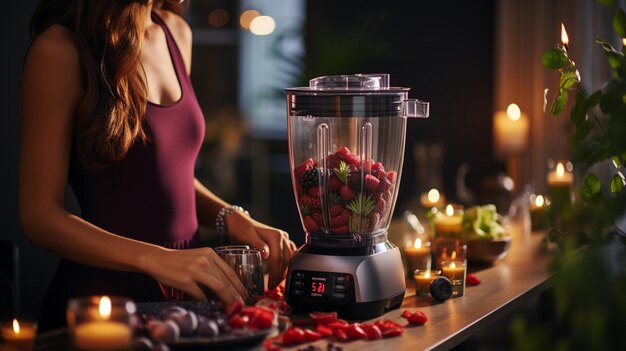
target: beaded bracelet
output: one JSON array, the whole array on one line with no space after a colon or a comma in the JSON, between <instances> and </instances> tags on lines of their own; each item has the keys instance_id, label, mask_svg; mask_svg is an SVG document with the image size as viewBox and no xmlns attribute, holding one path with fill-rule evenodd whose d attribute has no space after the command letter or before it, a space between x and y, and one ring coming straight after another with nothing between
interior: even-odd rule
<instances>
[{"instance_id":1,"label":"beaded bracelet","mask_svg":"<svg viewBox=\"0 0 626 351\"><path fill-rule=\"evenodd\" d=\"M228 233L226 222L226 217L230 214L235 211L239 211L249 216L249 212L244 209L240 206L234 205L222 208L218 213L216 217L215 223L215 227L218 233L222 236L226 236Z\"/></svg>"}]
</instances>

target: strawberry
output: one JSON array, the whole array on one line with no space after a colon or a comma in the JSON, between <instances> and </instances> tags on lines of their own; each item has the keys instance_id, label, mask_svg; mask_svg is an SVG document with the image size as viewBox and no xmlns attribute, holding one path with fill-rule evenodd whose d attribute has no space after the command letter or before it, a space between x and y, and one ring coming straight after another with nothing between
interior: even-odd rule
<instances>
[{"instance_id":1,"label":"strawberry","mask_svg":"<svg viewBox=\"0 0 626 351\"><path fill-rule=\"evenodd\" d=\"M334 321L327 324L325 326L334 331L338 330L342 330L349 326L349 323L346 321L342 319L338 319Z\"/></svg>"},{"instance_id":2,"label":"strawberry","mask_svg":"<svg viewBox=\"0 0 626 351\"><path fill-rule=\"evenodd\" d=\"M360 164L360 160L358 156L353 154L349 154L344 157L345 162L349 165L358 165Z\"/></svg>"},{"instance_id":3,"label":"strawberry","mask_svg":"<svg viewBox=\"0 0 626 351\"><path fill-rule=\"evenodd\" d=\"M310 216L305 216L303 219L303 223L305 227L308 232L316 232L320 230L320 228L319 226L314 219Z\"/></svg>"},{"instance_id":4,"label":"strawberry","mask_svg":"<svg viewBox=\"0 0 626 351\"><path fill-rule=\"evenodd\" d=\"M349 233L349 229L347 225L342 225L344 226L336 227L332 227L331 229L332 233L337 234L345 234Z\"/></svg>"},{"instance_id":5,"label":"strawberry","mask_svg":"<svg viewBox=\"0 0 626 351\"><path fill-rule=\"evenodd\" d=\"M311 170L314 166L315 162L311 159L309 159L304 162L296 167L294 170L294 174L296 178L296 179L300 180L306 171Z\"/></svg>"},{"instance_id":6,"label":"strawberry","mask_svg":"<svg viewBox=\"0 0 626 351\"><path fill-rule=\"evenodd\" d=\"M299 196L303 194L305 190L300 183L301 182L297 182L295 183L296 191L297 195Z\"/></svg>"},{"instance_id":7,"label":"strawberry","mask_svg":"<svg viewBox=\"0 0 626 351\"><path fill-rule=\"evenodd\" d=\"M314 211L316 212L311 213L310 216L319 226L323 226L324 224L324 219L322 213L318 211Z\"/></svg>"},{"instance_id":8,"label":"strawberry","mask_svg":"<svg viewBox=\"0 0 626 351\"><path fill-rule=\"evenodd\" d=\"M363 166L366 171L367 172L371 172L373 164L375 163L373 159L372 161L371 159L363 162ZM377 176L377 174L374 175Z\"/></svg>"},{"instance_id":9,"label":"strawberry","mask_svg":"<svg viewBox=\"0 0 626 351\"><path fill-rule=\"evenodd\" d=\"M392 184L396 182L397 176L397 172L393 171L389 171L385 174L387 174L387 178Z\"/></svg>"},{"instance_id":10,"label":"strawberry","mask_svg":"<svg viewBox=\"0 0 626 351\"><path fill-rule=\"evenodd\" d=\"M345 147L345 146L335 152L334 155L335 156L339 157L341 159L345 160L345 158L347 155L351 155L349 148Z\"/></svg>"},{"instance_id":11,"label":"strawberry","mask_svg":"<svg viewBox=\"0 0 626 351\"><path fill-rule=\"evenodd\" d=\"M319 334L321 333L309 329L305 329L304 332L304 336L306 341L310 342L319 340L322 338L322 334Z\"/></svg>"},{"instance_id":12,"label":"strawberry","mask_svg":"<svg viewBox=\"0 0 626 351\"><path fill-rule=\"evenodd\" d=\"M350 219L350 215L346 214L341 214L339 215L331 218L330 223L332 228L333 227L338 227L342 226L347 225Z\"/></svg>"},{"instance_id":13,"label":"strawberry","mask_svg":"<svg viewBox=\"0 0 626 351\"><path fill-rule=\"evenodd\" d=\"M377 188L376 189L377 192L383 192L390 188L392 184L390 180L385 177L380 177L379 175L379 180L380 182Z\"/></svg>"},{"instance_id":14,"label":"strawberry","mask_svg":"<svg viewBox=\"0 0 626 351\"><path fill-rule=\"evenodd\" d=\"M365 176L364 183L366 188L371 190L375 190L379 186L380 182L376 177L370 174L368 174Z\"/></svg>"},{"instance_id":15,"label":"strawberry","mask_svg":"<svg viewBox=\"0 0 626 351\"><path fill-rule=\"evenodd\" d=\"M319 186L315 186L310 188L309 188L307 192L308 194L309 195L316 198L319 198L323 190Z\"/></svg>"},{"instance_id":16,"label":"strawberry","mask_svg":"<svg viewBox=\"0 0 626 351\"><path fill-rule=\"evenodd\" d=\"M376 207L375 211L382 214L386 212L387 206L385 200L381 197L376 203Z\"/></svg>"},{"instance_id":17,"label":"strawberry","mask_svg":"<svg viewBox=\"0 0 626 351\"><path fill-rule=\"evenodd\" d=\"M386 178L386 175L385 170L381 162L374 162L371 168L371 173L376 176L380 177L384 173Z\"/></svg>"},{"instance_id":18,"label":"strawberry","mask_svg":"<svg viewBox=\"0 0 626 351\"><path fill-rule=\"evenodd\" d=\"M316 311L309 313L309 317L312 323L316 325L323 324L321 325L326 325L330 323L335 322L338 320L338 316L337 312L327 312Z\"/></svg>"},{"instance_id":19,"label":"strawberry","mask_svg":"<svg viewBox=\"0 0 626 351\"><path fill-rule=\"evenodd\" d=\"M344 201L345 200L347 202L353 199L355 195L355 192L347 185L343 185L340 190L340 195Z\"/></svg>"},{"instance_id":20,"label":"strawberry","mask_svg":"<svg viewBox=\"0 0 626 351\"><path fill-rule=\"evenodd\" d=\"M283 334L283 345L287 346L292 345L296 345L302 343L306 341L305 336L305 332L301 328L295 327L294 327L287 329Z\"/></svg>"},{"instance_id":21,"label":"strawberry","mask_svg":"<svg viewBox=\"0 0 626 351\"><path fill-rule=\"evenodd\" d=\"M300 196L299 206L302 207L306 207L311 210L320 209L321 207L320 199L318 198L313 197L307 194L304 194Z\"/></svg>"},{"instance_id":22,"label":"strawberry","mask_svg":"<svg viewBox=\"0 0 626 351\"><path fill-rule=\"evenodd\" d=\"M324 337L328 337L333 335L333 330L325 326L320 324L319 326L318 324L315 330L315 331Z\"/></svg>"},{"instance_id":23,"label":"strawberry","mask_svg":"<svg viewBox=\"0 0 626 351\"><path fill-rule=\"evenodd\" d=\"M328 163L328 167L331 169L338 168L341 160L338 156L334 155L329 155L327 159Z\"/></svg>"},{"instance_id":24,"label":"strawberry","mask_svg":"<svg viewBox=\"0 0 626 351\"><path fill-rule=\"evenodd\" d=\"M381 219L381 214L377 212L372 212L368 217L370 221L370 231L373 231L376 226Z\"/></svg>"},{"instance_id":25,"label":"strawberry","mask_svg":"<svg viewBox=\"0 0 626 351\"><path fill-rule=\"evenodd\" d=\"M333 204L330 209L330 213L331 217L335 217L343 213L344 211L344 207L340 204L336 203L338 204Z\"/></svg>"},{"instance_id":26,"label":"strawberry","mask_svg":"<svg viewBox=\"0 0 626 351\"><path fill-rule=\"evenodd\" d=\"M329 180L329 182L330 190L334 192L338 192L341 188L343 184L342 183L335 175L332 175Z\"/></svg>"},{"instance_id":27,"label":"strawberry","mask_svg":"<svg viewBox=\"0 0 626 351\"><path fill-rule=\"evenodd\" d=\"M407 320L410 324L418 325L422 325L426 323L428 319L427 316L422 312L420 311L416 311L410 315L406 318Z\"/></svg>"},{"instance_id":28,"label":"strawberry","mask_svg":"<svg viewBox=\"0 0 626 351\"><path fill-rule=\"evenodd\" d=\"M378 326L367 323L362 323L361 327L367 335L367 340L377 340L382 339L382 333Z\"/></svg>"},{"instance_id":29,"label":"strawberry","mask_svg":"<svg viewBox=\"0 0 626 351\"><path fill-rule=\"evenodd\" d=\"M348 337L346 333L343 329L339 329L334 332L335 336L339 341L344 342L348 340Z\"/></svg>"},{"instance_id":30,"label":"strawberry","mask_svg":"<svg viewBox=\"0 0 626 351\"><path fill-rule=\"evenodd\" d=\"M469 274L467 274L466 281L466 285L469 286L475 286L480 284L481 282L480 280L475 274L471 273Z\"/></svg>"},{"instance_id":31,"label":"strawberry","mask_svg":"<svg viewBox=\"0 0 626 351\"><path fill-rule=\"evenodd\" d=\"M249 321L249 317L248 316L234 315L228 319L228 325L232 328L238 329L242 328L247 325Z\"/></svg>"},{"instance_id":32,"label":"strawberry","mask_svg":"<svg viewBox=\"0 0 626 351\"><path fill-rule=\"evenodd\" d=\"M346 335L347 335L349 339L360 339L367 338L367 334L361 327L359 323L352 323L345 329Z\"/></svg>"},{"instance_id":33,"label":"strawberry","mask_svg":"<svg viewBox=\"0 0 626 351\"><path fill-rule=\"evenodd\" d=\"M225 312L227 317L231 317L235 315L240 313L243 309L244 305L244 303L242 299L235 299L231 304L227 306Z\"/></svg>"},{"instance_id":34,"label":"strawberry","mask_svg":"<svg viewBox=\"0 0 626 351\"><path fill-rule=\"evenodd\" d=\"M404 330L402 327L391 327L381 332L383 337L385 338L387 337L391 337L398 336L403 334Z\"/></svg>"}]
</instances>

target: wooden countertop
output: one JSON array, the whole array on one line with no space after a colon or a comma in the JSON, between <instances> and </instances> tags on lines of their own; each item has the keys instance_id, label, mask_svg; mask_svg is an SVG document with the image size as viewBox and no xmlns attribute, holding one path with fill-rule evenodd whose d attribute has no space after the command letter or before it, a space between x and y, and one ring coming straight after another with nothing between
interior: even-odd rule
<instances>
[{"instance_id":1,"label":"wooden countertop","mask_svg":"<svg viewBox=\"0 0 626 351\"><path fill-rule=\"evenodd\" d=\"M428 315L428 321L424 326L407 327L402 336L373 341L353 341L337 344L345 350L373 351L378 350L447 350L459 344L524 303L530 300L547 287L550 275L547 269L552 256L540 248L543 234L535 233L527 237L514 237L509 254L491 267L475 269L470 268L482 282L479 286L466 287L465 296L438 303L428 297L416 297L413 282L409 282L402 308L391 311L378 318L391 319L406 325L405 320L399 316L405 308L417 308ZM39 335L36 350L55 349L50 347L54 340L58 341L60 336L55 336L56 331L46 335ZM310 344L325 350L329 340L321 340ZM286 347L285 350L296 350L308 346L305 344L292 347ZM259 345L251 350L263 350L263 346Z\"/></svg>"}]
</instances>

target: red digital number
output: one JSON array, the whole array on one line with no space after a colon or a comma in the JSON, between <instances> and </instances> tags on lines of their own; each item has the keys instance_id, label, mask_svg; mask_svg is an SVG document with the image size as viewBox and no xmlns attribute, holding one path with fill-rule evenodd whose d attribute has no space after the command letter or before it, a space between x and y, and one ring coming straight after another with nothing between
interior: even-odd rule
<instances>
[{"instance_id":1,"label":"red digital number","mask_svg":"<svg viewBox=\"0 0 626 351\"><path fill-rule=\"evenodd\" d=\"M325 283L319 282L312 282L312 292L320 293L324 293L325 291Z\"/></svg>"}]
</instances>

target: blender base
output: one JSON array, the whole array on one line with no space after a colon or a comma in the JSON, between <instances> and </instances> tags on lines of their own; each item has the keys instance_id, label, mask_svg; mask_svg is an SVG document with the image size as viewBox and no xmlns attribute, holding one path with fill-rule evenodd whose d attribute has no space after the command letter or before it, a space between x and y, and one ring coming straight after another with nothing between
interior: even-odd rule
<instances>
[{"instance_id":1,"label":"blender base","mask_svg":"<svg viewBox=\"0 0 626 351\"><path fill-rule=\"evenodd\" d=\"M337 311L342 318L363 320L377 317L390 310L401 306L406 289L402 260L399 249L389 242L386 241L375 246L369 254L351 250L342 250L343 254L329 254L327 249L320 250L307 244L300 248L290 261L286 287L286 300L296 313L305 313L313 311Z\"/></svg>"}]
</instances>

